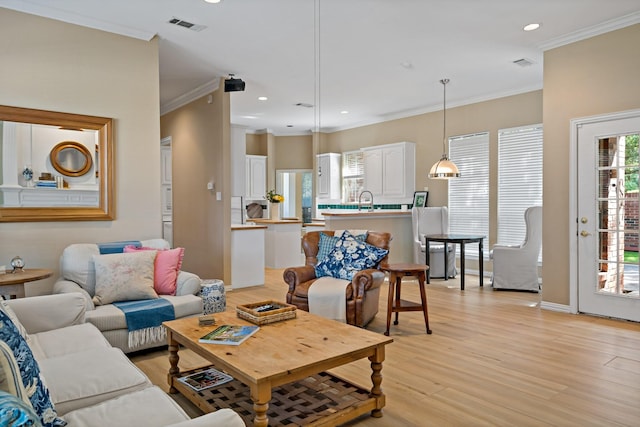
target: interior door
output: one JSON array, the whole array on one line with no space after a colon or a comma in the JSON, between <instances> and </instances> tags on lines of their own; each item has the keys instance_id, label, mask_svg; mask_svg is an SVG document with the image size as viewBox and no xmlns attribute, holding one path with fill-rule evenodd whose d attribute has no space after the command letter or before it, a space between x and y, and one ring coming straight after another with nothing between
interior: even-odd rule
<instances>
[{"instance_id":1,"label":"interior door","mask_svg":"<svg viewBox=\"0 0 640 427\"><path fill-rule=\"evenodd\" d=\"M640 131L640 115L633 117L616 118L604 121L596 120L578 125L577 134L577 222L577 236L578 266L577 271L578 311L598 315L640 321L640 300L638 288L638 224L639 220L638 197L638 135Z\"/></svg>"}]
</instances>

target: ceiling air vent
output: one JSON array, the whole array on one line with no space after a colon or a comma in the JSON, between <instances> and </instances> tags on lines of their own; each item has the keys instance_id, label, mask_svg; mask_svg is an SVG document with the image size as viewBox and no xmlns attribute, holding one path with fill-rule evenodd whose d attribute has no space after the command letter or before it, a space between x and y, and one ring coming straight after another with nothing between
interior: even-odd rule
<instances>
[{"instance_id":1,"label":"ceiling air vent","mask_svg":"<svg viewBox=\"0 0 640 427\"><path fill-rule=\"evenodd\" d=\"M203 30L208 27L204 25L199 25L186 21L174 17L168 21L168 23L189 29L198 32Z\"/></svg>"},{"instance_id":2,"label":"ceiling air vent","mask_svg":"<svg viewBox=\"0 0 640 427\"><path fill-rule=\"evenodd\" d=\"M296 103L295 106L307 108L312 108L313 106L312 104L300 102L301 103Z\"/></svg>"},{"instance_id":3,"label":"ceiling air vent","mask_svg":"<svg viewBox=\"0 0 640 427\"><path fill-rule=\"evenodd\" d=\"M513 63L522 67L526 67L531 65L535 63L531 60L526 58L522 58L514 61L513 62Z\"/></svg>"}]
</instances>

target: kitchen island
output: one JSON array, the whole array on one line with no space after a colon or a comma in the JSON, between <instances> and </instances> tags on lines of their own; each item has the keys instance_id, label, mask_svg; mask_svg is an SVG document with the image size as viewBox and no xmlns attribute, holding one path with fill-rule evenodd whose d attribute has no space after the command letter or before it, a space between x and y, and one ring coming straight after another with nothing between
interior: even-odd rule
<instances>
[{"instance_id":1,"label":"kitchen island","mask_svg":"<svg viewBox=\"0 0 640 427\"><path fill-rule=\"evenodd\" d=\"M265 249L265 234L267 227L262 225L248 224L237 224L231 226L231 250L232 256L231 281L230 286L235 289L251 286L260 286L264 285Z\"/></svg>"},{"instance_id":2,"label":"kitchen island","mask_svg":"<svg viewBox=\"0 0 640 427\"><path fill-rule=\"evenodd\" d=\"M304 258L301 248L302 224L302 220L286 219L275 220L267 219L256 219L247 220L258 225L266 226L264 249L265 251L265 266L268 268L283 268L304 265Z\"/></svg>"},{"instance_id":3,"label":"kitchen island","mask_svg":"<svg viewBox=\"0 0 640 427\"><path fill-rule=\"evenodd\" d=\"M325 210L322 214L325 222L325 229L330 230L359 230L382 231L391 233L392 237L390 244L389 263L413 263L413 245L412 218L410 210L390 210L378 209L371 211L341 210L333 212Z\"/></svg>"}]
</instances>

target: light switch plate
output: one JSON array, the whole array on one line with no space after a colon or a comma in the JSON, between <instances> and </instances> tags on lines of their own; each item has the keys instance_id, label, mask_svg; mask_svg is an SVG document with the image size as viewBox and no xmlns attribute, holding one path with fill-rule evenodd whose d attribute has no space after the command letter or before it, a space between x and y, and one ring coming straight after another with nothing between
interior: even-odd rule
<instances>
[{"instance_id":1,"label":"light switch plate","mask_svg":"<svg viewBox=\"0 0 640 427\"><path fill-rule=\"evenodd\" d=\"M222 192L216 192L216 200L218 201L222 200L221 193Z\"/></svg>"}]
</instances>

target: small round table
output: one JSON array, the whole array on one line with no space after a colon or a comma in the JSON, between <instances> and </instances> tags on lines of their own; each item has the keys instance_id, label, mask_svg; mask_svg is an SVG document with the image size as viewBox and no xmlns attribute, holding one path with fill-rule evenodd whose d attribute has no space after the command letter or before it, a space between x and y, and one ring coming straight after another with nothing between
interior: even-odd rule
<instances>
[{"instance_id":1,"label":"small round table","mask_svg":"<svg viewBox=\"0 0 640 427\"><path fill-rule=\"evenodd\" d=\"M20 298L25 297L24 283L44 279L49 277L53 274L53 270L43 269L25 269L13 272L8 270L5 274L0 274L0 295L11 295L12 298Z\"/></svg>"},{"instance_id":2,"label":"small round table","mask_svg":"<svg viewBox=\"0 0 640 427\"><path fill-rule=\"evenodd\" d=\"M433 333L429 327L427 300L425 285L426 272L429 266L421 264L399 263L381 266L380 269L389 273L389 287L387 313L386 331L384 335L388 336L390 327L391 314L396 312L395 317L394 325L399 324L398 320L399 312L417 311L422 311L424 316L427 335ZM421 298L420 304L403 300L400 299L401 291L401 284L402 278L408 276L417 277Z\"/></svg>"}]
</instances>

